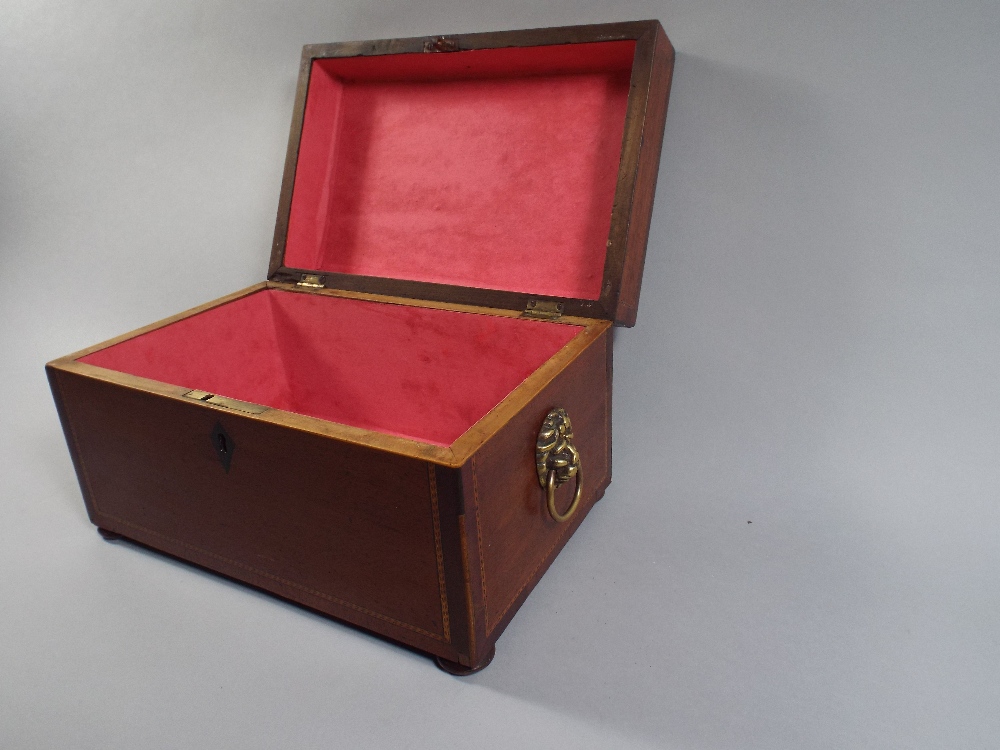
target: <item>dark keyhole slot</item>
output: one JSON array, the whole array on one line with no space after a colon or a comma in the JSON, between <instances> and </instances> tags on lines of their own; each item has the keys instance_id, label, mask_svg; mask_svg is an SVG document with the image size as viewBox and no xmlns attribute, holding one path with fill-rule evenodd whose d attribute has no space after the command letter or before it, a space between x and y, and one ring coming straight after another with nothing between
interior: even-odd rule
<instances>
[{"instance_id":1,"label":"dark keyhole slot","mask_svg":"<svg viewBox=\"0 0 1000 750\"><path fill-rule=\"evenodd\" d=\"M236 447L235 441L226 433L221 424L217 423L210 437L213 446L222 465L227 473L229 472L231 460Z\"/></svg>"}]
</instances>

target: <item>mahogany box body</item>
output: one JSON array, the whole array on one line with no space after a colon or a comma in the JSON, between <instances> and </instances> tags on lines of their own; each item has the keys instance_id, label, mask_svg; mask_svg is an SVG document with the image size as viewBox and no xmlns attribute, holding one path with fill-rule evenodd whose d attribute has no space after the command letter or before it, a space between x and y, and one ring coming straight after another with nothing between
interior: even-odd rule
<instances>
[{"instance_id":1,"label":"mahogany box body","mask_svg":"<svg viewBox=\"0 0 1000 750\"><path fill-rule=\"evenodd\" d=\"M107 537L125 537L433 655L449 672L470 672L489 664L497 638L611 480L611 326L634 325L673 64L673 50L658 21L308 46L304 48L268 279L260 284L47 364L47 372L90 518Z\"/></svg>"}]
</instances>

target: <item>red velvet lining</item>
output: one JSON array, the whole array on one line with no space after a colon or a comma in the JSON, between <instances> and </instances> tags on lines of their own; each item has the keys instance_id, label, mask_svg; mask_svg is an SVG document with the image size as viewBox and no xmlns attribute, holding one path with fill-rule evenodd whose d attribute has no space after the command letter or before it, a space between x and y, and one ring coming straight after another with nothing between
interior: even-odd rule
<instances>
[{"instance_id":1,"label":"red velvet lining","mask_svg":"<svg viewBox=\"0 0 1000 750\"><path fill-rule=\"evenodd\" d=\"M313 63L297 164L284 263L289 267L588 299L599 298L618 169L635 42L626 41L444 53L320 59Z\"/></svg>"},{"instance_id":2,"label":"red velvet lining","mask_svg":"<svg viewBox=\"0 0 1000 750\"><path fill-rule=\"evenodd\" d=\"M350 425L447 447L582 330L576 326L265 289L83 357L81 361L101 367Z\"/></svg>"}]
</instances>

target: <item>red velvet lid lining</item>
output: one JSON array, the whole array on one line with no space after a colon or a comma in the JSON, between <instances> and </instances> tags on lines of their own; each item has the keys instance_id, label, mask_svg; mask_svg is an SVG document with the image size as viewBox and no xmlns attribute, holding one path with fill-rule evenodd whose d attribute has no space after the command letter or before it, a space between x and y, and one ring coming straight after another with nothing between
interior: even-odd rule
<instances>
[{"instance_id":1,"label":"red velvet lid lining","mask_svg":"<svg viewBox=\"0 0 1000 750\"><path fill-rule=\"evenodd\" d=\"M313 62L304 116L284 256L285 267L594 300L600 297L635 45L633 40L455 52L318 59Z\"/></svg>"}]
</instances>

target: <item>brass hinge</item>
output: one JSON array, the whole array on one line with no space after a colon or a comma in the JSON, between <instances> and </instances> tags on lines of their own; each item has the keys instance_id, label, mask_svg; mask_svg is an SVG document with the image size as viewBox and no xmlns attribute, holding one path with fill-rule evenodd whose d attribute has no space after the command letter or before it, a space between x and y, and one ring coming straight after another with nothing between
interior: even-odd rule
<instances>
[{"instance_id":1,"label":"brass hinge","mask_svg":"<svg viewBox=\"0 0 1000 750\"><path fill-rule=\"evenodd\" d=\"M303 274L300 281L296 285L300 287L317 288L324 288L325 280L322 276L315 274Z\"/></svg>"},{"instance_id":2,"label":"brass hinge","mask_svg":"<svg viewBox=\"0 0 1000 750\"><path fill-rule=\"evenodd\" d=\"M183 394L184 397L213 405L251 414L259 414L268 411L268 407L212 394L201 390L193 390Z\"/></svg>"},{"instance_id":3,"label":"brass hinge","mask_svg":"<svg viewBox=\"0 0 1000 750\"><path fill-rule=\"evenodd\" d=\"M564 307L564 303L560 302L539 300L529 300L521 317L527 318L547 320L555 320L562 316Z\"/></svg>"}]
</instances>

